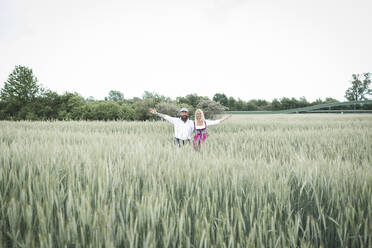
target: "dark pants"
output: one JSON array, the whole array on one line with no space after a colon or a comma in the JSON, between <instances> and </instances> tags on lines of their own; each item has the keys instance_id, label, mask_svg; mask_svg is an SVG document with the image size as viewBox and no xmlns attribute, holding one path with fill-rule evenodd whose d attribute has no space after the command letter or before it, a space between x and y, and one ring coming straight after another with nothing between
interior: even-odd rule
<instances>
[{"instance_id":1,"label":"dark pants","mask_svg":"<svg viewBox=\"0 0 372 248\"><path fill-rule=\"evenodd\" d=\"M178 145L180 148L182 144L182 146L183 146L191 143L189 139L185 140L180 140L182 139L175 138L175 141L174 141L176 145Z\"/></svg>"}]
</instances>

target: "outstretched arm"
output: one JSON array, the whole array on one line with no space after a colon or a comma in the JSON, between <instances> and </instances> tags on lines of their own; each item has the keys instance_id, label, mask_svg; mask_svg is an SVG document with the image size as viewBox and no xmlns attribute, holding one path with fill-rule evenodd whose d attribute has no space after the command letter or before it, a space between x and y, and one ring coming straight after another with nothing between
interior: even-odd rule
<instances>
[{"instance_id":1,"label":"outstretched arm","mask_svg":"<svg viewBox=\"0 0 372 248\"><path fill-rule=\"evenodd\" d=\"M232 117L232 115L230 114L225 117L221 119L217 120L206 120L207 127L208 126L216 125Z\"/></svg>"},{"instance_id":2,"label":"outstretched arm","mask_svg":"<svg viewBox=\"0 0 372 248\"><path fill-rule=\"evenodd\" d=\"M175 122L178 118L173 117L163 114L157 112L155 108L151 108L149 109L150 113L151 113L163 118L168 121L172 123L173 125Z\"/></svg>"},{"instance_id":3,"label":"outstretched arm","mask_svg":"<svg viewBox=\"0 0 372 248\"><path fill-rule=\"evenodd\" d=\"M221 118L221 122L222 122L232 117L232 114L230 114L228 115L222 119Z\"/></svg>"}]
</instances>

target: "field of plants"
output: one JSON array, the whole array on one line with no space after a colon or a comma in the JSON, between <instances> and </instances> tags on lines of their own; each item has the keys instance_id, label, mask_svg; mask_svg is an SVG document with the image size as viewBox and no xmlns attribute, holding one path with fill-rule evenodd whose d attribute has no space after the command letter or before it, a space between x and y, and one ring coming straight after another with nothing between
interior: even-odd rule
<instances>
[{"instance_id":1,"label":"field of plants","mask_svg":"<svg viewBox=\"0 0 372 248\"><path fill-rule=\"evenodd\" d=\"M268 115L236 116L217 126L209 127L209 137L201 152L194 152L192 145L180 148L173 145L173 126L165 121L144 122L0 122L0 247L372 247L372 115L330 115Z\"/></svg>"}]
</instances>

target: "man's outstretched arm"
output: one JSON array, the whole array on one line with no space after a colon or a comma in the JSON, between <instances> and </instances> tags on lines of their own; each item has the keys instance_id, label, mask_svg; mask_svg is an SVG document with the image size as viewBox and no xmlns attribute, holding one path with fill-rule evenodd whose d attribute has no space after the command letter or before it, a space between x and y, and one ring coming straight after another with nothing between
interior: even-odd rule
<instances>
[{"instance_id":1,"label":"man's outstretched arm","mask_svg":"<svg viewBox=\"0 0 372 248\"><path fill-rule=\"evenodd\" d=\"M168 121L172 123L173 125L175 122L178 118L173 117L163 114L157 112L155 108L151 108L149 109L150 113L151 113L163 118Z\"/></svg>"}]
</instances>

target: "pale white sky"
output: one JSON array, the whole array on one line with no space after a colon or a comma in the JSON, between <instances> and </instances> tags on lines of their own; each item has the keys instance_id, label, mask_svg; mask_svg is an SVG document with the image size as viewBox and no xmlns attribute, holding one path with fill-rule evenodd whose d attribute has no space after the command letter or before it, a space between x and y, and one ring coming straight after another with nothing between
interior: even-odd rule
<instances>
[{"instance_id":1,"label":"pale white sky","mask_svg":"<svg viewBox=\"0 0 372 248\"><path fill-rule=\"evenodd\" d=\"M85 97L92 96L97 99L103 99L110 90L118 90L124 93L125 98L140 97L146 89L173 98L191 93L211 97L217 92L245 100L256 99L265 99L270 101L274 98L304 96L311 101L319 97L323 99L328 96L344 101L344 92L350 86L351 74L355 73L372 72L372 0L315 0L309 1L291 0L123 0L0 0L0 88L16 65L23 65L31 68L43 86L59 93L76 91Z\"/></svg>"}]
</instances>

